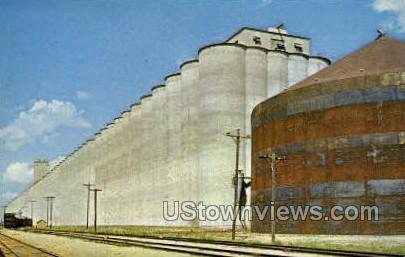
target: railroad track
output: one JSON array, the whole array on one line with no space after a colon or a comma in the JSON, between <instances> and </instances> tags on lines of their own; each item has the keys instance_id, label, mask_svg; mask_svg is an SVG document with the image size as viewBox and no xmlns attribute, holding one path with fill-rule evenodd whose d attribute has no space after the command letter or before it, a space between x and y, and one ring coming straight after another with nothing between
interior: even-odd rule
<instances>
[{"instance_id":1,"label":"railroad track","mask_svg":"<svg viewBox=\"0 0 405 257\"><path fill-rule=\"evenodd\" d=\"M34 246L14 238L9 236L2 233L0 233L0 256L9 257L30 257L34 256L39 257L56 257L59 255L56 255L43 249Z\"/></svg>"},{"instance_id":2,"label":"railroad track","mask_svg":"<svg viewBox=\"0 0 405 257\"><path fill-rule=\"evenodd\" d=\"M33 231L35 232L77 238L101 243L125 246L134 246L162 250L209 256L298 256L341 256L364 257L379 257L384 256L399 257L403 257L403 255L363 252L340 250L333 250L314 248L288 246L272 245L215 240L191 239L168 237L162 238L149 236L137 237L131 237L107 235L72 232L56 231Z\"/></svg>"}]
</instances>

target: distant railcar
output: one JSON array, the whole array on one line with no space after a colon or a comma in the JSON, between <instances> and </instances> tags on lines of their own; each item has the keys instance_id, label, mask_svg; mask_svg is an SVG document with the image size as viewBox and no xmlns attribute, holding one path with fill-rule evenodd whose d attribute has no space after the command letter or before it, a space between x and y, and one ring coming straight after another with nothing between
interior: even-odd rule
<instances>
[{"instance_id":1,"label":"distant railcar","mask_svg":"<svg viewBox=\"0 0 405 257\"><path fill-rule=\"evenodd\" d=\"M26 218L22 218L24 219L19 219L19 223L20 227L32 227L33 223L32 224L32 219Z\"/></svg>"},{"instance_id":2,"label":"distant railcar","mask_svg":"<svg viewBox=\"0 0 405 257\"><path fill-rule=\"evenodd\" d=\"M32 219L24 218L19 218L13 213L5 213L4 218L4 227L7 228L16 228L23 227L32 226Z\"/></svg>"}]
</instances>

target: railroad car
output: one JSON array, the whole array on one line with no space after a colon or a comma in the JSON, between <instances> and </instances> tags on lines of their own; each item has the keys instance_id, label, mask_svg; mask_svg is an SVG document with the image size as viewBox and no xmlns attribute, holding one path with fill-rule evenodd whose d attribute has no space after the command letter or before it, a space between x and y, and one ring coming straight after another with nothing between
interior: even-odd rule
<instances>
[{"instance_id":1,"label":"railroad car","mask_svg":"<svg viewBox=\"0 0 405 257\"><path fill-rule=\"evenodd\" d=\"M23 217L22 218L16 217L16 214L12 213L5 213L4 218L4 227L7 228L15 228L32 226L32 219L27 218Z\"/></svg>"}]
</instances>

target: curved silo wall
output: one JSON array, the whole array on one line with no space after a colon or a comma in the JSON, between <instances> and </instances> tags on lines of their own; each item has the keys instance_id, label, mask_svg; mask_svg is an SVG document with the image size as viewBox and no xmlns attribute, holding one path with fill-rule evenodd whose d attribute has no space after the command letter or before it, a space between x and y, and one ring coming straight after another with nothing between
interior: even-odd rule
<instances>
[{"instance_id":1,"label":"curved silo wall","mask_svg":"<svg viewBox=\"0 0 405 257\"><path fill-rule=\"evenodd\" d=\"M106 143L105 151L103 157L103 165L101 165L99 170L97 171L95 183L98 188L102 188L103 192L98 193L98 204L100 208L105 208L105 211L98 214L100 223L106 223L110 221L115 218L116 212L118 205L114 200L114 180L116 180L115 172L112 164L114 155L112 154L114 143L114 124L110 123L103 132L105 135L105 145Z\"/></svg>"},{"instance_id":2,"label":"curved silo wall","mask_svg":"<svg viewBox=\"0 0 405 257\"><path fill-rule=\"evenodd\" d=\"M185 197L185 189L187 181L186 177L184 175L182 157L183 153L181 149L182 145L182 131L181 125L183 108L182 103L182 83L180 74L172 74L165 78L167 93L167 108L169 112L167 118L167 128L168 132L167 137L167 170L165 188L164 200L169 202L182 201ZM176 225L182 224L182 220L178 220L170 223L165 222L165 224ZM159 207L162 212L163 201L161 201Z\"/></svg>"},{"instance_id":3,"label":"curved silo wall","mask_svg":"<svg viewBox=\"0 0 405 257\"><path fill-rule=\"evenodd\" d=\"M246 51L245 70L246 68L245 83L245 92L246 96L245 105L245 119L244 134L250 135L251 131L250 124L250 116L253 109L256 104L266 99L267 97L268 71L267 73L268 65L267 52L263 49L249 48ZM250 140L244 140L243 143L246 150L246 160L244 170L246 175L250 177L250 152L251 146Z\"/></svg>"},{"instance_id":4,"label":"curved silo wall","mask_svg":"<svg viewBox=\"0 0 405 257\"><path fill-rule=\"evenodd\" d=\"M130 220L131 224L142 224L139 222L142 222L144 217L142 211L140 207L143 203L143 195L142 193L145 188L143 184L143 175L141 171L141 164L143 157L140 153L142 152L142 145L141 143L143 139L143 124L141 119L142 115L142 106L138 103L131 106L128 119L128 142L127 140L129 157L128 162L128 169L129 175L125 184L128 187L126 196L127 200L127 207L130 211L131 215L127 215L129 220Z\"/></svg>"},{"instance_id":5,"label":"curved silo wall","mask_svg":"<svg viewBox=\"0 0 405 257\"><path fill-rule=\"evenodd\" d=\"M140 150L139 154L143 156L140 159L140 165L139 169L140 183L137 185L143 190L144 194L142 195L141 204L139 207L142 213L143 219L145 223L152 223L152 219L150 211L151 206L150 203L153 199L153 194L149 194L145 192L150 192L152 184L152 180L151 167L150 163L154 149L150 149L148 146L152 139L148 133L150 131L152 123L151 117L152 107L152 97L145 97L141 99L141 118L139 121L141 124L140 134L141 134L140 146Z\"/></svg>"},{"instance_id":6,"label":"curved silo wall","mask_svg":"<svg viewBox=\"0 0 405 257\"><path fill-rule=\"evenodd\" d=\"M119 156L122 156L123 161L122 159L121 169L122 177L131 178L132 176L132 172L130 164L131 154L130 148L131 146L131 140L135 140L130 137L131 127L130 121L131 123L130 117L130 113L131 112L127 111L123 113L122 114L122 134L120 142L120 152Z\"/></svg>"},{"instance_id":7,"label":"curved silo wall","mask_svg":"<svg viewBox=\"0 0 405 257\"><path fill-rule=\"evenodd\" d=\"M288 54L284 52L276 51L270 51L266 54L268 59L267 62L268 66L267 73L267 97L271 97L279 93L283 90L287 88L288 84Z\"/></svg>"},{"instance_id":8,"label":"curved silo wall","mask_svg":"<svg viewBox=\"0 0 405 257\"><path fill-rule=\"evenodd\" d=\"M228 204L232 203L232 172L234 165L234 152L235 146L231 139L225 136L226 131L233 132L238 128L244 130L245 122L245 86L245 53L244 48L234 45L216 45L204 49L199 53L200 67L200 111L199 115L203 128L200 132L200 188L199 199L206 205L213 205ZM228 225L229 223L220 220L216 222L202 221L200 225ZM244 149L241 149L241 163L244 163Z\"/></svg>"},{"instance_id":9,"label":"curved silo wall","mask_svg":"<svg viewBox=\"0 0 405 257\"><path fill-rule=\"evenodd\" d=\"M329 60L324 59L326 58L318 57L314 57L310 56L308 62L308 73L307 75L309 76L324 68L328 66L329 62Z\"/></svg>"},{"instance_id":10,"label":"curved silo wall","mask_svg":"<svg viewBox=\"0 0 405 257\"><path fill-rule=\"evenodd\" d=\"M262 103L255 108L252 115L252 139L253 143L252 172L254 179L252 187L252 200L255 205L267 204L271 201L272 181L269 175L270 165L258 157L271 151L286 157L286 161L278 162L277 171L276 205L293 206L319 206L327 219L315 220L309 217L302 220L277 220L277 233L340 234L405 234L405 230L402 225L405 221L405 169L404 124L403 120L405 107L404 72L392 72L347 78L312 84L287 91ZM267 222L253 219L252 231L270 233L272 227ZM360 216L345 215L338 219L332 219L332 214L344 214L332 209L337 206L345 210L349 207ZM371 208L374 210L364 213L362 208ZM367 219L367 214L372 214L371 219ZM360 218L365 213L365 218Z\"/></svg>"},{"instance_id":11,"label":"curved silo wall","mask_svg":"<svg viewBox=\"0 0 405 257\"><path fill-rule=\"evenodd\" d=\"M168 151L167 137L168 133L166 126L167 126L167 114L162 110L165 110L167 106L166 86L162 85L156 87L152 91L152 97L154 112L155 112L154 119L154 125L151 132L153 136L153 144L150 146L154 149L153 154L153 159L150 161L154 164L153 171L153 177L154 199L153 207L154 209L150 212L157 213L157 211L162 208L163 197L166 193L166 189L163 185L167 178L167 173L168 173L166 165L167 161ZM160 216L155 216L153 222L157 225L163 225L163 222Z\"/></svg>"},{"instance_id":12,"label":"curved silo wall","mask_svg":"<svg viewBox=\"0 0 405 257\"><path fill-rule=\"evenodd\" d=\"M250 117L252 110L257 103L261 102L267 98L268 72L267 73L268 65L267 53L264 49L254 48L247 48L246 53L245 68L246 72L245 79L245 93L246 97L245 102L245 124L243 133L247 135L251 135ZM251 164L251 141L248 139L241 142L242 149L245 149L245 162L241 166L245 175L250 178L251 174L250 162ZM250 203L250 190L247 191L248 206Z\"/></svg>"},{"instance_id":13,"label":"curved silo wall","mask_svg":"<svg viewBox=\"0 0 405 257\"><path fill-rule=\"evenodd\" d=\"M147 99L147 103L150 111L148 115L148 130L143 132L143 133L147 139L145 143L146 143L147 150L146 167L147 173L143 176L147 176L148 186L149 190L153 188L156 194L149 194L148 199L148 211L147 216L150 221L155 224L159 221L157 217L157 212L155 211L159 205L159 200L157 196L160 195L159 190L160 189L158 180L159 176L159 163L161 159L159 147L161 146L158 141L160 132L158 128L159 126L158 117L159 119L159 108L160 104L158 99L159 95L153 95L153 91Z\"/></svg>"},{"instance_id":14,"label":"curved silo wall","mask_svg":"<svg viewBox=\"0 0 405 257\"><path fill-rule=\"evenodd\" d=\"M200 108L199 79L199 65L197 59L183 64L181 67L181 80L182 92L181 99L183 108L181 126L182 131L181 144L183 171L182 171L187 180L183 190L185 190L184 196L186 201L196 201L199 197L199 178L200 174L199 157L199 148L197 141L200 135L200 119L198 113ZM193 226L198 226L198 220L183 223Z\"/></svg>"},{"instance_id":15,"label":"curved silo wall","mask_svg":"<svg viewBox=\"0 0 405 257\"><path fill-rule=\"evenodd\" d=\"M290 54L288 60L288 86L290 86L298 82L307 77L308 71L308 60L307 56L295 54Z\"/></svg>"}]
</instances>

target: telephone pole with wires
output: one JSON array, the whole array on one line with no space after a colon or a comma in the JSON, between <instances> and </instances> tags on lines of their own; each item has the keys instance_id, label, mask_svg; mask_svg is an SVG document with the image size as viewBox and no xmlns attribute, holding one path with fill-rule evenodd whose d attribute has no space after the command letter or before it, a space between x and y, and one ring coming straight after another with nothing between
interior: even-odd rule
<instances>
[{"instance_id":1,"label":"telephone pole with wires","mask_svg":"<svg viewBox=\"0 0 405 257\"><path fill-rule=\"evenodd\" d=\"M33 226L34 226L34 221L33 223L34 219L34 203L38 201L32 200L31 200L27 202L31 203L30 204L31 214L31 218Z\"/></svg>"},{"instance_id":2,"label":"telephone pole with wires","mask_svg":"<svg viewBox=\"0 0 405 257\"><path fill-rule=\"evenodd\" d=\"M3 210L3 227L5 227L5 222L6 210L8 206L6 205L4 205L2 206Z\"/></svg>"},{"instance_id":3,"label":"telephone pole with wires","mask_svg":"<svg viewBox=\"0 0 405 257\"><path fill-rule=\"evenodd\" d=\"M50 229L52 229L53 224L53 200L57 197L53 196L48 196L44 198L47 200L47 224Z\"/></svg>"},{"instance_id":4,"label":"telephone pole with wires","mask_svg":"<svg viewBox=\"0 0 405 257\"><path fill-rule=\"evenodd\" d=\"M272 178L271 183L272 187L271 188L271 201L274 205L276 208L276 203L275 205L276 200L277 186L277 181L276 177L277 169L276 165L277 161L282 161L286 160L286 156L281 156L277 155L274 151L269 155L265 155L259 156L259 159L270 160L271 162L271 174ZM273 244L275 242L276 224L276 217L272 217L271 222L272 240Z\"/></svg>"},{"instance_id":5,"label":"telephone pole with wires","mask_svg":"<svg viewBox=\"0 0 405 257\"><path fill-rule=\"evenodd\" d=\"M83 184L83 186L87 187L88 194L87 195L87 212L86 227L88 230L89 226L89 217L90 201L90 197L91 187L96 185L94 184L90 184L90 182L86 184Z\"/></svg>"},{"instance_id":6,"label":"telephone pole with wires","mask_svg":"<svg viewBox=\"0 0 405 257\"><path fill-rule=\"evenodd\" d=\"M234 192L234 213L232 223L232 240L235 240L236 228L236 220L237 212L235 212L235 211L237 204L238 194L239 168L239 166L240 144L242 139L248 139L251 137L248 135L241 135L240 129L236 129L236 134L232 134L231 132L226 133L226 136L231 137L235 143L236 145L235 169L233 178Z\"/></svg>"},{"instance_id":7,"label":"telephone pole with wires","mask_svg":"<svg viewBox=\"0 0 405 257\"><path fill-rule=\"evenodd\" d=\"M90 189L90 191L94 192L94 231L97 232L97 196L98 192L100 192L103 190L95 188L94 189Z\"/></svg>"}]
</instances>

